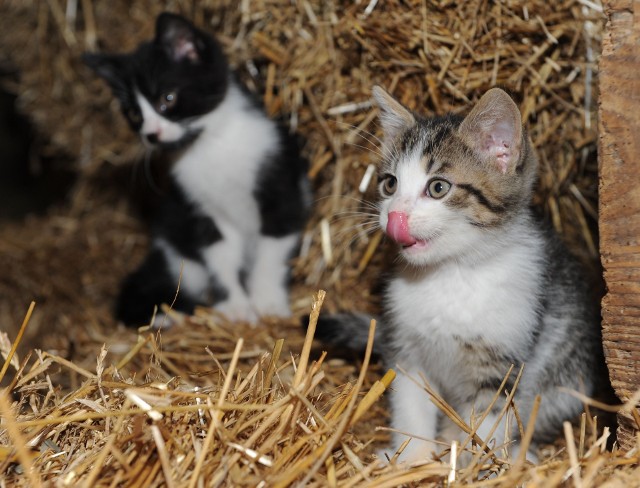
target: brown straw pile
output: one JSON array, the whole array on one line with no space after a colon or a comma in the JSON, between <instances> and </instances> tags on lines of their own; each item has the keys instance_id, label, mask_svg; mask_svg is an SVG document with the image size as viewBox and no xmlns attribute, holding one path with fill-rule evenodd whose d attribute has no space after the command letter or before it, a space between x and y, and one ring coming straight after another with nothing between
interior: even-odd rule
<instances>
[{"instance_id":1,"label":"brown straw pile","mask_svg":"<svg viewBox=\"0 0 640 488\"><path fill-rule=\"evenodd\" d=\"M598 0L529 1L369 0L232 0L206 1L6 0L0 5L0 68L13 73L0 81L18 95L20 108L35 123L40 139L33 151L78 170L82 176L68 201L48 214L0 229L0 328L10 334L0 341L5 364L0 399L0 486L438 486L458 484L462 486L633 486L639 474L637 448L627 453L604 450L609 433L588 412L573 432L568 425L562 443L545 448L540 466L506 458L499 447L485 450L477 436L465 448L477 451L470 465L451 468L458 455L412 467L376 460L370 455L386 438L384 401L379 399L390 378L369 364L369 358L338 359L311 347L296 321L265 321L255 329L226 322L207 309L177 320L183 324L168 331L126 331L114 323L110 310L121 278L139 262L146 244L146 234L127 201L145 154L126 126L108 89L78 61L85 50L124 51L152 35L154 17L164 9L183 13L217 35L245 83L262 99L270 114L281 118L303 137L317 200L294 268L293 309L296 316L316 315L322 298L310 298L319 287L328 290L323 309L377 310L380 270L388 256L382 233L363 224L376 185L365 177L377 161L379 129L369 100L372 84L382 84L407 106L426 114L464 111L487 89L497 84L509 90L519 104L542 164L536 201L575 251L592 264L597 257L597 177L595 113L597 62L603 18ZM38 303L22 329L18 326L30 299ZM445 415L456 416L443 404Z\"/></svg>"},{"instance_id":2,"label":"brown straw pile","mask_svg":"<svg viewBox=\"0 0 640 488\"><path fill-rule=\"evenodd\" d=\"M248 341L237 337L235 326L202 312L166 334L141 331L136 340L117 339L97 350L92 363L77 364L58 355L37 350L21 361L15 353L20 337L12 344L3 336L0 347L6 359L0 378L14 377L0 395L0 411L3 420L0 435L0 466L5 486L233 486L364 486L369 487L458 485L463 486L556 486L570 479L574 486L630 486L640 473L637 448L628 453L606 451L608 428L599 436L593 418L584 415L576 435L569 424L565 424L566 452L555 452L537 467L520 458L506 459L499 448L489 448L442 402L441 409L474 437L473 460L469 465L455 466L459 455L451 455L449 461L429 460L409 466L372 458L369 453L376 436L358 423L375 424L379 397L395 376L392 370L373 383L367 374L374 328L370 332L370 341L356 381L335 385L335 371L346 366L328 359L325 353L312 353L312 336L325 293L321 292L314 298L306 340L294 340L298 354L287 353L284 338L272 341L262 331ZM72 381L71 389L55 386L60 376ZM287 329L281 324L269 330L287 336ZM33 308L32 304L22 325L21 333L28 323ZM522 440L525 446L532 433L528 428ZM203 348L205 332L209 339Z\"/></svg>"}]
</instances>

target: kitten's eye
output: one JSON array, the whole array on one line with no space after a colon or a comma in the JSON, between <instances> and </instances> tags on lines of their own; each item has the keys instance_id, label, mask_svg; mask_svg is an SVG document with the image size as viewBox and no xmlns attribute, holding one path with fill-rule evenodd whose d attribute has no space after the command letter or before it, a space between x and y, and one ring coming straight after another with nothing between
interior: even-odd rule
<instances>
[{"instance_id":1,"label":"kitten's eye","mask_svg":"<svg viewBox=\"0 0 640 488\"><path fill-rule=\"evenodd\" d=\"M449 191L451 187L451 184L445 180L439 179L435 179L428 183L428 193L430 197L437 199L444 197Z\"/></svg>"},{"instance_id":2,"label":"kitten's eye","mask_svg":"<svg viewBox=\"0 0 640 488\"><path fill-rule=\"evenodd\" d=\"M395 193L397 186L397 180L395 176L388 174L383 177L381 185L381 193L385 196L389 196Z\"/></svg>"},{"instance_id":3,"label":"kitten's eye","mask_svg":"<svg viewBox=\"0 0 640 488\"><path fill-rule=\"evenodd\" d=\"M169 91L171 92L166 92L162 94L160 98L158 107L160 112L165 112L174 106L177 100L177 95L176 91Z\"/></svg>"}]
</instances>

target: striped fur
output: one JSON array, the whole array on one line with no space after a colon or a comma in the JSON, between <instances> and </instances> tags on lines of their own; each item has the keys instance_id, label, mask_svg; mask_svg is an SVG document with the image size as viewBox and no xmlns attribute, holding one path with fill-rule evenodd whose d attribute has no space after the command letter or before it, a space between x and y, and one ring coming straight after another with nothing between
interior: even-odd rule
<instances>
[{"instance_id":1,"label":"striped fur","mask_svg":"<svg viewBox=\"0 0 640 488\"><path fill-rule=\"evenodd\" d=\"M405 432L416 435L400 459L422 460L438 449L433 440L461 440L466 436L458 427L444 420L421 385L422 378L467 421L484 412L511 365L525 368L515 399L521 418L526 422L537 394L542 397L533 443L544 442L560 432L562 421L574 418L582 409L582 403L560 388L567 388L591 395L603 369L598 313L576 261L563 248L557 237L533 216L530 205L538 163L521 124L519 110L505 91L489 90L465 118L454 116L424 118L414 115L378 87L373 92L381 113L380 119L385 132L384 157L380 167L380 226L399 243L400 262L388 283L385 296L381 351L389 367L402 369L391 393L393 439L392 454L406 438ZM326 338L361 347L366 323L361 317L341 318L321 324L331 328L323 332ZM512 440L512 452L518 450L516 422L496 421L505 399L499 400L477 432L486 438L495 421L499 424L492 444L503 445L506 437ZM515 373L507 380L507 390L513 389Z\"/></svg>"}]
</instances>

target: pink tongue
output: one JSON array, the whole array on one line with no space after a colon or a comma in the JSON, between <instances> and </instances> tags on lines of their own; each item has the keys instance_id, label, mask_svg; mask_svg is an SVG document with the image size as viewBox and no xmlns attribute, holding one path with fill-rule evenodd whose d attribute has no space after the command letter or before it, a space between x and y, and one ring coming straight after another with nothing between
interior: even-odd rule
<instances>
[{"instance_id":1,"label":"pink tongue","mask_svg":"<svg viewBox=\"0 0 640 488\"><path fill-rule=\"evenodd\" d=\"M407 215L402 212L397 212L395 211L388 214L388 221L386 229L386 233L396 242L404 246L411 246L417 242L415 238L413 238L409 232L408 219Z\"/></svg>"}]
</instances>

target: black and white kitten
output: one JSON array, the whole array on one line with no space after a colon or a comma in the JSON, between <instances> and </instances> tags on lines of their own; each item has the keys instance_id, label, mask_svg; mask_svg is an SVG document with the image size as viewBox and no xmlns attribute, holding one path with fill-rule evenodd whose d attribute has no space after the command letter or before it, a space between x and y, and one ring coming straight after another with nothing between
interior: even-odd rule
<instances>
[{"instance_id":1,"label":"black and white kitten","mask_svg":"<svg viewBox=\"0 0 640 488\"><path fill-rule=\"evenodd\" d=\"M591 298L577 264L550 230L534 218L530 205L538 163L521 123L521 114L512 99L501 89L489 90L465 118L451 115L426 119L410 112L377 86L374 91L384 132L383 157L379 173L380 180L379 225L398 246L400 261L387 282L379 348L388 366L403 369L392 385L391 398L393 437L392 454L409 435L415 435L400 458L412 461L429 458L437 438L449 444L467 436L437 409L422 386L422 378L471 425L487 408L511 365L516 366L506 388L512 390L518 368L525 367L514 398L522 421L528 420L536 394L541 396L533 443L548 441L559 434L564 420L571 420L584 409L581 402L562 388L591 394L604 371L597 303ZM359 315L328 317L319 324L319 335L341 345L354 346L364 343L369 323ZM518 450L517 422L503 418L494 436L497 447L503 445L505 436L515 441L511 454ZM505 402L500 400L477 430L485 441Z\"/></svg>"},{"instance_id":2,"label":"black and white kitten","mask_svg":"<svg viewBox=\"0 0 640 488\"><path fill-rule=\"evenodd\" d=\"M261 315L290 316L288 296L289 261L295 250L308 213L310 198L306 174L307 162L300 156L296 142L284 129L268 118L253 98L235 81L219 43L181 16L163 12L157 19L155 38L127 54L86 54L85 63L109 83L130 125L150 147L168 150L178 149L171 171L170 189L151 225L152 239L150 251L143 264L124 281L117 305L116 316L127 324L137 325L149 323L155 305L173 302L181 273L180 290L174 307L190 313L196 304L212 304L231 319L253 322Z\"/></svg>"}]
</instances>

